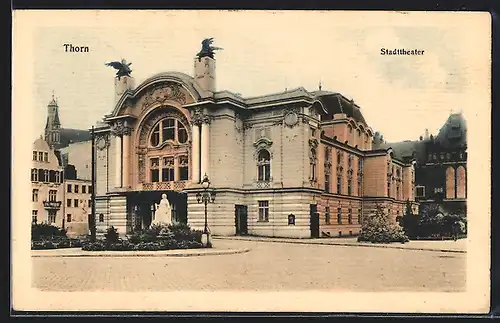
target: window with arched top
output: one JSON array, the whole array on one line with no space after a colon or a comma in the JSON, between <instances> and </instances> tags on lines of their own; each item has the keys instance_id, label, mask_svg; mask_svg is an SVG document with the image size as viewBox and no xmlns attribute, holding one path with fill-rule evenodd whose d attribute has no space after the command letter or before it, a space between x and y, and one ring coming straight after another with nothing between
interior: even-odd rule
<instances>
[{"instance_id":1,"label":"window with arched top","mask_svg":"<svg viewBox=\"0 0 500 323\"><path fill-rule=\"evenodd\" d=\"M156 147L168 141L182 144L186 143L188 139L188 135L187 130L184 124L178 119L169 117L162 120L157 123L153 128L150 139L150 146Z\"/></svg>"},{"instance_id":2,"label":"window with arched top","mask_svg":"<svg viewBox=\"0 0 500 323\"><path fill-rule=\"evenodd\" d=\"M464 167L463 166L459 166L456 170L456 197L459 198L466 198L466 172Z\"/></svg>"},{"instance_id":3,"label":"window with arched top","mask_svg":"<svg viewBox=\"0 0 500 323\"><path fill-rule=\"evenodd\" d=\"M446 171L446 198L449 199L455 198L455 171L453 167L449 166Z\"/></svg>"},{"instance_id":4,"label":"window with arched top","mask_svg":"<svg viewBox=\"0 0 500 323\"><path fill-rule=\"evenodd\" d=\"M270 181L271 173L271 157L269 151L265 149L263 149L259 151L258 156L257 169L258 167L258 181Z\"/></svg>"}]
</instances>

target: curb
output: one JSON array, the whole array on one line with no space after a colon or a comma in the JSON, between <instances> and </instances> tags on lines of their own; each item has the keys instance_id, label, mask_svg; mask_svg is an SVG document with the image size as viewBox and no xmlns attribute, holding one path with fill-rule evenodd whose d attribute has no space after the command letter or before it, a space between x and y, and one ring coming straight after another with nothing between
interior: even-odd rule
<instances>
[{"instance_id":1,"label":"curb","mask_svg":"<svg viewBox=\"0 0 500 323\"><path fill-rule=\"evenodd\" d=\"M250 250L248 247L243 249L234 249L215 251L201 252L199 251L187 253L171 253L164 251L145 251L141 252L119 251L108 251L104 252L98 251L82 251L82 253L76 254L45 254L31 255L31 257L41 258L42 257L184 257L207 256L222 255L239 254L249 252Z\"/></svg>"},{"instance_id":2,"label":"curb","mask_svg":"<svg viewBox=\"0 0 500 323\"><path fill-rule=\"evenodd\" d=\"M320 242L310 242L298 240L296 241L256 238L255 239L249 238L240 238L224 237L220 236L216 237L214 235L213 239L229 240L238 241L250 241L265 242L286 243L293 244L316 245L333 245L338 246L361 247L383 248L390 249L408 250L423 251L439 252L458 253L467 253L467 251L463 250L440 249L434 248L402 247L394 245L386 245L365 243L353 244L354 243Z\"/></svg>"}]
</instances>

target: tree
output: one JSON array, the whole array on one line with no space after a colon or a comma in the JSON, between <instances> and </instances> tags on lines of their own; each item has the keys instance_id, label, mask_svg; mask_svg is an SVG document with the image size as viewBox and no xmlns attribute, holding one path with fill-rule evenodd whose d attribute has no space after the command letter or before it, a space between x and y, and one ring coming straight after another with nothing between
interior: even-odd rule
<instances>
[{"instance_id":1,"label":"tree","mask_svg":"<svg viewBox=\"0 0 500 323\"><path fill-rule=\"evenodd\" d=\"M402 227L396 222L391 220L385 212L381 205L377 205L375 212L369 215L365 220L362 225L361 231L357 241L366 241L374 243L382 243L399 242L404 243L410 240L408 238L405 234Z\"/></svg>"}]
</instances>

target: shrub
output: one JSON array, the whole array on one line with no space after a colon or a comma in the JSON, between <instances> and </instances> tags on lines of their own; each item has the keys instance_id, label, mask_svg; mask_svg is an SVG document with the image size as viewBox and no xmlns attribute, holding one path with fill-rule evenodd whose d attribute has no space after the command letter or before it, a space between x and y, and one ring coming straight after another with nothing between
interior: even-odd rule
<instances>
[{"instance_id":1,"label":"shrub","mask_svg":"<svg viewBox=\"0 0 500 323\"><path fill-rule=\"evenodd\" d=\"M112 226L106 230L105 239L106 243L110 244L115 243L117 243L119 240L119 234L117 233L117 229Z\"/></svg>"},{"instance_id":2,"label":"shrub","mask_svg":"<svg viewBox=\"0 0 500 323\"><path fill-rule=\"evenodd\" d=\"M105 243L102 241L98 240L94 242L85 242L82 247L82 250L89 251L102 251L106 250L106 243Z\"/></svg>"},{"instance_id":3,"label":"shrub","mask_svg":"<svg viewBox=\"0 0 500 323\"><path fill-rule=\"evenodd\" d=\"M32 241L42 240L46 239L50 239L54 237L60 237L67 238L66 231L66 230L57 227L49 224L47 223L43 223L39 224L32 224L31 233L32 231L32 238L31 236Z\"/></svg>"},{"instance_id":4,"label":"shrub","mask_svg":"<svg viewBox=\"0 0 500 323\"><path fill-rule=\"evenodd\" d=\"M390 220L383 210L382 206L377 205L375 212L372 214L363 222L360 234L358 237L358 241L365 241L375 243L384 243L399 242L404 243L409 241L408 237L405 234L402 227L397 223Z\"/></svg>"}]
</instances>

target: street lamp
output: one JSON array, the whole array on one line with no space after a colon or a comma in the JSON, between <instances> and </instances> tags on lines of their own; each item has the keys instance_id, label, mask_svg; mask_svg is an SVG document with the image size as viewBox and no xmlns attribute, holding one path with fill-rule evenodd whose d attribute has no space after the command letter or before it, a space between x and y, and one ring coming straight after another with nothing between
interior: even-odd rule
<instances>
[{"instance_id":1,"label":"street lamp","mask_svg":"<svg viewBox=\"0 0 500 323\"><path fill-rule=\"evenodd\" d=\"M201 183L203 188L203 192L197 192L196 197L198 203L204 203L204 211L205 219L202 243L205 246L210 246L211 244L210 239L210 235L208 226L207 213L207 207L208 203L214 203L216 195L215 189L210 189L210 181L206 173Z\"/></svg>"}]
</instances>

